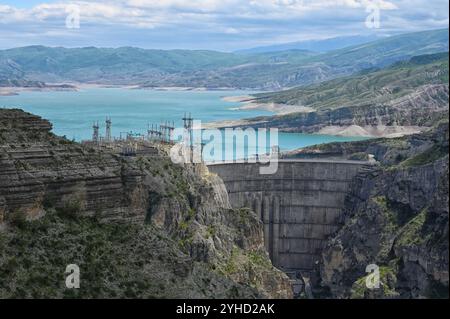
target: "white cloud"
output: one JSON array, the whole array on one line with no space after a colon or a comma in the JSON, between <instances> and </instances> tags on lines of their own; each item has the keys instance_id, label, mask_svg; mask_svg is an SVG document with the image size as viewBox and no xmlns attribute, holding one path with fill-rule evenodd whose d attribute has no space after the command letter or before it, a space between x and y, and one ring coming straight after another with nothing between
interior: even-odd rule
<instances>
[{"instance_id":1,"label":"white cloud","mask_svg":"<svg viewBox=\"0 0 450 319\"><path fill-rule=\"evenodd\" d=\"M74 30L65 30L65 20L69 5L76 5L80 8L81 32L83 38L95 37L96 31L91 34L82 32L89 26L89 31L106 29L116 33L118 46L123 42L129 44L133 40L140 46L144 40L151 44L153 38L165 38L166 42L177 43L183 39L187 43L205 43L225 47L234 46L242 42L244 46L286 39L298 40L370 32L363 26L367 15L366 7L375 4L381 9L381 29L376 31L380 33L385 32L414 31L420 29L444 27L448 26L448 2L444 0L431 1L426 0L265 0L93 0L62 0L54 2L40 4L30 8L23 9L0 4L0 24L7 25L10 33L34 34L38 40L30 39L30 43L44 39L58 46L64 32L73 36ZM5 37L6 30L0 34L0 44L4 38L11 44L11 36ZM159 30L160 34L152 33L150 38L150 32Z\"/></svg>"},{"instance_id":2,"label":"white cloud","mask_svg":"<svg viewBox=\"0 0 450 319\"><path fill-rule=\"evenodd\" d=\"M10 6L0 6L0 18L5 19L9 15L8 21L28 19L36 19L42 21L49 19L65 17L68 6L75 5L79 6L83 18L89 21L104 20L108 19L115 23L142 24L142 20L150 18L156 20L172 19L183 13L192 13L218 15L233 15L251 18L291 18L295 16L299 16L316 11L338 9L353 9L364 8L369 4L374 3L384 10L392 10L398 8L392 2L385 0L258 0L125 0L107 1L98 0L94 1L64 1L53 3L43 3L27 10L18 9Z\"/></svg>"}]
</instances>

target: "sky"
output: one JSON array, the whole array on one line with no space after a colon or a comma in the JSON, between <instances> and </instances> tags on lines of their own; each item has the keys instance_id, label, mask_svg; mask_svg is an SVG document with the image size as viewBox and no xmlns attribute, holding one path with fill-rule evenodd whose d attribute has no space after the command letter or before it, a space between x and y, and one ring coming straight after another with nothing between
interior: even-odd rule
<instances>
[{"instance_id":1,"label":"sky","mask_svg":"<svg viewBox=\"0 0 450 319\"><path fill-rule=\"evenodd\" d=\"M386 35L432 29L448 28L449 22L449 0L108 0L76 1L0 0L0 49L31 45L39 45L73 47L95 46L100 47L110 47L131 46L156 49L203 49L229 51L274 44L351 35Z\"/></svg>"}]
</instances>

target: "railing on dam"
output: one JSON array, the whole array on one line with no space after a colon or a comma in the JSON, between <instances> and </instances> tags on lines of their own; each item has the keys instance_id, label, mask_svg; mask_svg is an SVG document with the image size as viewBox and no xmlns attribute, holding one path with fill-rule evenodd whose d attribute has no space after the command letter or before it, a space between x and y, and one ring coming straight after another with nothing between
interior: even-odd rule
<instances>
[{"instance_id":1,"label":"railing on dam","mask_svg":"<svg viewBox=\"0 0 450 319\"><path fill-rule=\"evenodd\" d=\"M254 210L260 217L264 225L265 245L275 266L286 271L311 271L319 260L321 252L328 237L338 229L339 222L344 206L345 197L348 193L350 184L354 177L363 170L367 170L369 163L360 161L330 161L323 160L279 160L277 173L269 175L261 175L258 168L263 164L251 163L221 163L208 165L209 171L219 175L223 180L229 195L230 202L234 208L248 207Z\"/></svg>"}]
</instances>

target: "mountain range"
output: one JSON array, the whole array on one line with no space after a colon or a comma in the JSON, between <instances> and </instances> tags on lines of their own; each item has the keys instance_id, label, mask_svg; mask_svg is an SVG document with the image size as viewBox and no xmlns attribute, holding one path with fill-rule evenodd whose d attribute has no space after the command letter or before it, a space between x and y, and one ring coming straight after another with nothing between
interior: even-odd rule
<instances>
[{"instance_id":1,"label":"mountain range","mask_svg":"<svg viewBox=\"0 0 450 319\"><path fill-rule=\"evenodd\" d=\"M343 48L362 44L374 41L381 38L373 33L372 35L362 36L363 35L345 36L324 39L320 40L309 40L284 43L273 45L262 46L246 49L238 50L234 52L238 53L242 53L246 54L250 53L259 53L276 52L290 50L307 50L317 52L326 52Z\"/></svg>"},{"instance_id":2,"label":"mountain range","mask_svg":"<svg viewBox=\"0 0 450 319\"><path fill-rule=\"evenodd\" d=\"M413 56L448 51L448 29L442 29L398 35L323 53L297 49L274 52L263 52L246 54L199 50L149 50L131 47L113 48L98 48L94 47L74 48L31 46L0 51L0 86L43 86L47 83L58 83L75 84L82 83L108 85L132 85L145 88L158 87L191 87L213 89L225 88L232 89L275 90L314 83L347 75L367 69L383 67L402 60L407 60Z\"/></svg>"}]
</instances>

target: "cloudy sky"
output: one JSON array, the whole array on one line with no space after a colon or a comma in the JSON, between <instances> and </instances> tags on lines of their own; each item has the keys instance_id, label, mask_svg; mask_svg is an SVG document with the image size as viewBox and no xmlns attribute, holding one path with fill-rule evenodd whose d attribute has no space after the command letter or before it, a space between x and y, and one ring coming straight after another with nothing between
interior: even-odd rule
<instances>
[{"instance_id":1,"label":"cloudy sky","mask_svg":"<svg viewBox=\"0 0 450 319\"><path fill-rule=\"evenodd\" d=\"M6 48L38 44L53 46L77 47L84 46L99 46L106 47L133 46L166 49L178 48L193 49L208 49L229 51L263 45L313 39L320 39L348 35L365 35L375 33L383 35L429 29L445 28L449 26L448 0L108 0L76 1L0 0L0 48ZM368 28L365 23L368 16L374 12L375 8L380 8L380 28ZM77 28L77 16L79 16L79 28Z\"/></svg>"}]
</instances>

